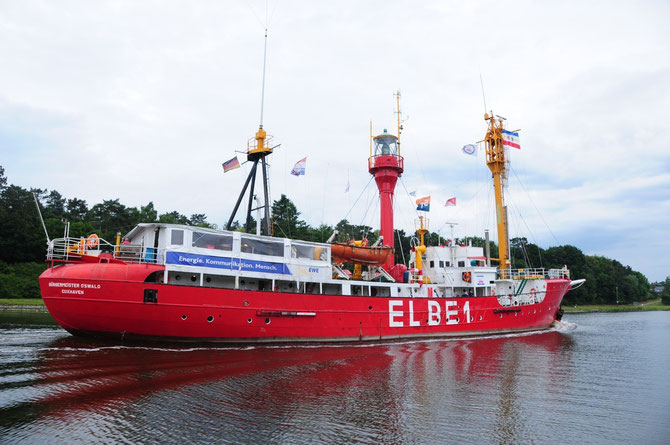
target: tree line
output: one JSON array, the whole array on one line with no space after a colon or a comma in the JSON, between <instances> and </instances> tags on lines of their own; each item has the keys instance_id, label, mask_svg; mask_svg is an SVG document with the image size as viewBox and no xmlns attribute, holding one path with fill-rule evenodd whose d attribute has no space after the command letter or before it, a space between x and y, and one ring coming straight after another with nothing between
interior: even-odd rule
<instances>
[{"instance_id":1,"label":"tree line","mask_svg":"<svg viewBox=\"0 0 670 445\"><path fill-rule=\"evenodd\" d=\"M141 207L127 207L116 199L108 200L89 206L86 201L75 197L68 199L55 190L29 189L7 184L4 169L0 167L0 298L38 297L39 293L37 277L45 268L46 238L36 209L34 195L37 197L47 231L53 237L61 237L67 220L70 224L70 237L85 237L93 233L113 243L118 232L123 236L139 223L157 222L207 227L214 227L203 212L187 216L175 211L158 214L152 201ZM565 265L570 269L572 278L586 278L587 284L565 296L565 304L626 304L651 298L649 282L644 275L615 260L599 256L584 255L576 246L566 245L544 249L522 238L513 238L510 243L513 268L561 268ZM293 202L284 194L273 202L271 214L273 235L311 241L325 242L337 230L336 241L367 238L372 245L378 238L380 232L367 225L355 225L344 219L333 226L322 224L314 228L300 218L301 214ZM408 264L411 248L416 242L414 233L395 230L395 262ZM425 238L426 245L441 245L449 242L484 247L486 240L477 236L469 236L454 240L448 240L436 233L430 231ZM495 242L489 241L491 256L497 258L498 250ZM243 225L236 221L233 225L232 230L244 230ZM252 232L256 225L252 217Z\"/></svg>"}]
</instances>

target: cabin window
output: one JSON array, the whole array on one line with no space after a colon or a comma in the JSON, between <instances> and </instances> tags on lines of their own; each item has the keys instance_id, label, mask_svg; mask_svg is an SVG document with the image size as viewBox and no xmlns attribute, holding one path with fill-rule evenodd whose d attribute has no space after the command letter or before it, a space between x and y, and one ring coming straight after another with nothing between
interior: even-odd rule
<instances>
[{"instance_id":1,"label":"cabin window","mask_svg":"<svg viewBox=\"0 0 670 445\"><path fill-rule=\"evenodd\" d=\"M327 261L327 249L324 247L311 246L296 244L291 244L291 257L293 258L314 260Z\"/></svg>"},{"instance_id":2,"label":"cabin window","mask_svg":"<svg viewBox=\"0 0 670 445\"><path fill-rule=\"evenodd\" d=\"M446 261L446 267L450 267L450 261Z\"/></svg>"},{"instance_id":3,"label":"cabin window","mask_svg":"<svg viewBox=\"0 0 670 445\"><path fill-rule=\"evenodd\" d=\"M458 267L465 267L465 261L459 261L458 263Z\"/></svg>"},{"instance_id":4,"label":"cabin window","mask_svg":"<svg viewBox=\"0 0 670 445\"><path fill-rule=\"evenodd\" d=\"M193 239L192 246L202 248L230 251L232 250L233 240L232 235L222 235L193 231Z\"/></svg>"},{"instance_id":5,"label":"cabin window","mask_svg":"<svg viewBox=\"0 0 670 445\"><path fill-rule=\"evenodd\" d=\"M439 261L439 266L440 268L444 268L445 267L444 265L444 261Z\"/></svg>"},{"instance_id":6,"label":"cabin window","mask_svg":"<svg viewBox=\"0 0 670 445\"><path fill-rule=\"evenodd\" d=\"M242 237L241 240L241 252L260 255L277 256L284 257L284 246L283 242L278 242L262 240L252 238Z\"/></svg>"},{"instance_id":7,"label":"cabin window","mask_svg":"<svg viewBox=\"0 0 670 445\"><path fill-rule=\"evenodd\" d=\"M184 237L184 231L182 230L171 230L171 240L170 244L173 245L183 245Z\"/></svg>"},{"instance_id":8,"label":"cabin window","mask_svg":"<svg viewBox=\"0 0 670 445\"><path fill-rule=\"evenodd\" d=\"M430 262L430 268L434 268L434 262L432 259Z\"/></svg>"}]
</instances>

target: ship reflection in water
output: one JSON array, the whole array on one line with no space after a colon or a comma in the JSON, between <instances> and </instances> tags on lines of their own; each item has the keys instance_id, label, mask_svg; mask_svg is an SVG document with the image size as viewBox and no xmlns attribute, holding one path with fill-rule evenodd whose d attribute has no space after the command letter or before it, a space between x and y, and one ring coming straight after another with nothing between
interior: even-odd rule
<instances>
[{"instance_id":1,"label":"ship reflection in water","mask_svg":"<svg viewBox=\"0 0 670 445\"><path fill-rule=\"evenodd\" d=\"M313 346L236 348L127 346L62 336L40 347L31 357L9 363L0 377L0 435L9 441L52 442L95 441L171 443L222 441L237 443L264 442L383 442L398 443L472 441L514 442L547 439L557 433L544 412L532 408L533 404L546 405L560 389L555 386L570 370L572 337L554 331L542 334L486 339L419 342L358 346Z\"/></svg>"},{"instance_id":2,"label":"ship reflection in water","mask_svg":"<svg viewBox=\"0 0 670 445\"><path fill-rule=\"evenodd\" d=\"M0 313L0 443L324 443L624 443L667 444L670 433L670 379L665 378L670 367L670 312L615 314L586 314L572 318L580 326L577 330L495 338L360 345L228 348L122 345L75 338L41 318Z\"/></svg>"}]
</instances>

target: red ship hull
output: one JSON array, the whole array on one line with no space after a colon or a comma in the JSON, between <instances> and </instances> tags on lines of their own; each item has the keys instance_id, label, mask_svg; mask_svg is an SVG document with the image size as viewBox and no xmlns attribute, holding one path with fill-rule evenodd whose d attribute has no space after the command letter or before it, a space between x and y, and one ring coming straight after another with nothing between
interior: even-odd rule
<instances>
[{"instance_id":1,"label":"red ship hull","mask_svg":"<svg viewBox=\"0 0 670 445\"><path fill-rule=\"evenodd\" d=\"M415 298L305 294L213 288L143 282L150 272L163 270L163 266L147 264L99 264L76 264L47 269L40 277L42 295L49 312L62 327L74 334L153 340L240 343L283 342L374 341L396 339L486 335L547 329L554 322L563 297L570 289L570 279L546 279L546 295L540 303L517 306L501 306L496 297ZM155 290L156 302L145 302L146 289Z\"/></svg>"}]
</instances>

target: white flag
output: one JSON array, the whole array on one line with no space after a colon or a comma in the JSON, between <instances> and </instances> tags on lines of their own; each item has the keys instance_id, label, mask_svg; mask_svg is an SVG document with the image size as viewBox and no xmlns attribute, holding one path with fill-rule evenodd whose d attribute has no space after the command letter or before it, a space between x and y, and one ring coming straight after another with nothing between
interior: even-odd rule
<instances>
[{"instance_id":1,"label":"white flag","mask_svg":"<svg viewBox=\"0 0 670 445\"><path fill-rule=\"evenodd\" d=\"M477 146L473 144L470 144L463 146L462 150L464 154L475 156L477 155Z\"/></svg>"}]
</instances>

